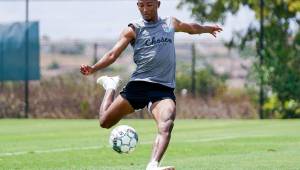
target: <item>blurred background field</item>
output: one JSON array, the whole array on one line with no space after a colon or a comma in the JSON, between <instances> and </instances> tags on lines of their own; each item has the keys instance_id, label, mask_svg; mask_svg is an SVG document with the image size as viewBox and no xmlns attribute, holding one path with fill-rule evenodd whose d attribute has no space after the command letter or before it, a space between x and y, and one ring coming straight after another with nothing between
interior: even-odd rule
<instances>
[{"instance_id":1,"label":"blurred background field","mask_svg":"<svg viewBox=\"0 0 300 170\"><path fill-rule=\"evenodd\" d=\"M270 2L266 3L261 7L259 2L248 2L242 5L238 2L225 1L209 2L200 2L185 0L167 1L162 2L159 12L161 16L171 15L187 22L197 22L208 25L214 23L222 25L224 30L217 39L206 34L199 36L193 36L181 33L176 34L177 73L176 80L177 112L178 118L240 118L244 119L253 118L300 118L299 90L300 84L299 71L299 15L300 4L294 1ZM95 84L96 77L103 75L120 75L124 82L119 90L124 86L135 68L132 58L132 48L128 47L116 63L92 76L86 77L79 74L79 68L81 64L93 64L112 48L123 28L131 21L140 18L134 1L70 1L66 0L58 1L39 1L31 0L29 7L29 21L38 21L40 26L39 38L40 50L39 61L41 80L29 82L29 112L25 114L24 89L24 83L20 81L0 81L0 118L21 118L27 116L31 118L96 118L103 94L103 89ZM1 15L0 22L5 24L17 21L24 21L25 1L0 1L0 7ZM143 111L128 116L128 118L148 118L150 116ZM261 16L260 9L264 9L264 26L260 27ZM109 13L113 6L118 13ZM271 10L278 11L272 15ZM264 29L264 34L259 30Z\"/></svg>"}]
</instances>

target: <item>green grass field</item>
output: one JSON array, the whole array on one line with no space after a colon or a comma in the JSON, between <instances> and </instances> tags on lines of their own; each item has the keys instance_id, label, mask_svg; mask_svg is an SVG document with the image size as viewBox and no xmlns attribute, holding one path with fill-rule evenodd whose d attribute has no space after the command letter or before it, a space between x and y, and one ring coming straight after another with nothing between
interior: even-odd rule
<instances>
[{"instance_id":1,"label":"green grass field","mask_svg":"<svg viewBox=\"0 0 300 170\"><path fill-rule=\"evenodd\" d=\"M144 170L149 159L152 145L156 130L153 120L124 120L118 124L127 124L134 127L138 132L140 141L134 153L127 155L120 155L111 150L108 145L108 137L111 130L100 129L97 120L0 120L0 169L12 169L45 170L51 169L60 170L64 169L69 170L78 169L117 170ZM179 170L251 170L255 169L266 170L300 170L300 120L265 120L261 121L257 120L176 120L174 131L169 149L163 161L163 165L174 165Z\"/></svg>"}]
</instances>

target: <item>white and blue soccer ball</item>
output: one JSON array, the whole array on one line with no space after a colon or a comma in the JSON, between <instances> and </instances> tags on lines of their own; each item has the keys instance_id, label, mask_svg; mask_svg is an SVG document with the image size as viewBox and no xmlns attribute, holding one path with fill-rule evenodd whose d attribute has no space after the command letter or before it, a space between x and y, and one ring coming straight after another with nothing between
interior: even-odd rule
<instances>
[{"instance_id":1,"label":"white and blue soccer ball","mask_svg":"<svg viewBox=\"0 0 300 170\"><path fill-rule=\"evenodd\" d=\"M112 131L110 135L109 142L113 150L121 154L126 153L128 154L129 153L135 150L136 146L138 142L138 137L137 133L134 128L131 127L127 125L122 125L115 127Z\"/></svg>"}]
</instances>

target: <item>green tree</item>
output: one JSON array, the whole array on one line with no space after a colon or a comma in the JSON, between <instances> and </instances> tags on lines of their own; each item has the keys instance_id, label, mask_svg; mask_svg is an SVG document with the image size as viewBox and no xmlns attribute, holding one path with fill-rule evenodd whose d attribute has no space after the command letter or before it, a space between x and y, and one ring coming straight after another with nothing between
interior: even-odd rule
<instances>
[{"instance_id":1,"label":"green tree","mask_svg":"<svg viewBox=\"0 0 300 170\"><path fill-rule=\"evenodd\" d=\"M271 89L273 93L277 94L279 100L283 107L284 103L291 100L295 101L299 104L300 100L300 33L299 29L300 19L300 0L264 0L264 16L265 20L264 27L265 32L264 37L264 50L261 52L264 58L262 67L258 66L258 62L254 65L256 69L256 73L263 76L263 84L265 84L266 88ZM260 19L260 0L215 0L211 1L189 0L181 0L178 8L185 6L191 9L193 16L202 23L206 21L219 22L223 23L227 15L230 13L234 15L245 5L255 12L257 19ZM247 44L247 43L255 41L258 48L259 46L259 37L260 31L256 24L252 24L247 29L245 34L237 32L234 35L231 41L227 42L230 46L238 46L243 49ZM296 29L292 29L292 24L296 25ZM282 114L291 114L286 112Z\"/></svg>"},{"instance_id":2,"label":"green tree","mask_svg":"<svg viewBox=\"0 0 300 170\"><path fill-rule=\"evenodd\" d=\"M202 96L202 97L207 98L212 97L223 94L225 92L226 88L225 82L227 78L226 78L225 74L224 76L220 76L215 73L211 67L207 67L206 69L203 69L196 72L196 92Z\"/></svg>"}]
</instances>

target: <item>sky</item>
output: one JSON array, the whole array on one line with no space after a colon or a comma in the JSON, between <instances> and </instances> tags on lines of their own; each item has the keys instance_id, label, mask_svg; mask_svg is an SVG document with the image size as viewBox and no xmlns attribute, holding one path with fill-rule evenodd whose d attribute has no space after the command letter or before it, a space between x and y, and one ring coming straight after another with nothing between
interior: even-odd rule
<instances>
[{"instance_id":1,"label":"sky","mask_svg":"<svg viewBox=\"0 0 300 170\"><path fill-rule=\"evenodd\" d=\"M119 36L121 31L126 27L129 22L140 18L140 15L137 9L135 0L122 0L82 1L44 1L34 1L30 2L30 9L29 20L40 21L40 36L46 35L55 40L64 39L84 39L88 40L99 39L117 39ZM243 8L238 14L238 16L229 16L224 25L217 23L218 25L222 26L224 30L218 37L219 40L227 40L231 38L233 30L244 30L250 23L254 21L254 14L248 8ZM0 24L4 23L8 23L25 20L25 5L24 1L0 1ZM162 2L159 12L159 16L173 16L182 21L189 22L196 22L190 15L191 12L186 8L179 10L176 7L180 0L161 0ZM191 35L180 33L176 37L184 39L191 38ZM196 40L198 37L193 36Z\"/></svg>"}]
</instances>

